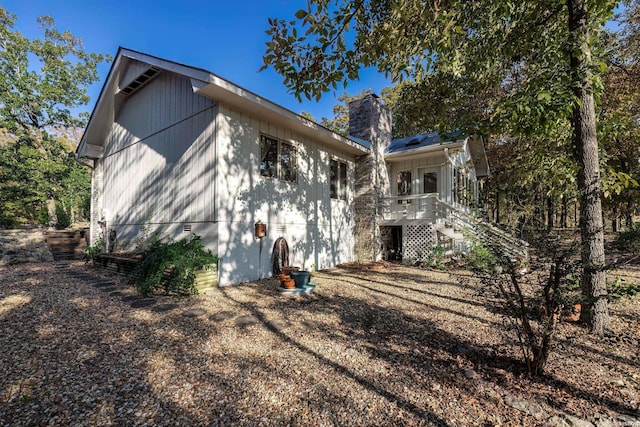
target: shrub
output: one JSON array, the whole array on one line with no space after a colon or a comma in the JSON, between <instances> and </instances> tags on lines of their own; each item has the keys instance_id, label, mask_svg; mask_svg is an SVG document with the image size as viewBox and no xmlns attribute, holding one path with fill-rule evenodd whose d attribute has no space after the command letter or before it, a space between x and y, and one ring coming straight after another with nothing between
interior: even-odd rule
<instances>
[{"instance_id":1,"label":"shrub","mask_svg":"<svg viewBox=\"0 0 640 427\"><path fill-rule=\"evenodd\" d=\"M144 295L148 295L157 290L162 290L166 293L180 295L194 295L198 293L195 283L195 270L205 268L217 262L218 258L202 244L200 236L193 234L190 238L174 241L163 242L159 240L150 241L149 248L144 252L142 262L134 269L133 274L135 278L137 291Z\"/></svg>"},{"instance_id":2,"label":"shrub","mask_svg":"<svg viewBox=\"0 0 640 427\"><path fill-rule=\"evenodd\" d=\"M623 298L627 299L631 299L640 293L640 284L625 281L625 280L620 278L616 278L613 282L607 282L608 293L608 297L610 301L618 300Z\"/></svg>"},{"instance_id":3,"label":"shrub","mask_svg":"<svg viewBox=\"0 0 640 427\"><path fill-rule=\"evenodd\" d=\"M60 202L57 201L55 204L55 212L57 223L56 221L55 228L58 229L66 229L70 227L71 223L71 213L70 208L66 207Z\"/></svg>"},{"instance_id":4,"label":"shrub","mask_svg":"<svg viewBox=\"0 0 640 427\"><path fill-rule=\"evenodd\" d=\"M546 235L535 240L535 256L529 261L521 258L515 259L498 245L480 245L477 241L473 242L469 260L476 278L480 279L482 285L482 293L486 294L487 304L496 305L497 310L502 313L507 324L507 332L514 337L521 350L528 372L533 375L543 375L552 349L557 319L574 303L580 301L580 284L583 272L579 258L575 256L579 249L579 243Z\"/></svg>"},{"instance_id":5,"label":"shrub","mask_svg":"<svg viewBox=\"0 0 640 427\"><path fill-rule=\"evenodd\" d=\"M104 252L105 246L105 242L102 236L91 246L87 246L85 249L85 253L84 257L86 261L94 261L97 255Z\"/></svg>"},{"instance_id":6,"label":"shrub","mask_svg":"<svg viewBox=\"0 0 640 427\"><path fill-rule=\"evenodd\" d=\"M424 266L428 268L432 268L440 270L444 270L446 269L444 260L445 250L442 245L438 245L432 249L426 259L422 264Z\"/></svg>"},{"instance_id":7,"label":"shrub","mask_svg":"<svg viewBox=\"0 0 640 427\"><path fill-rule=\"evenodd\" d=\"M481 243L477 239L471 241L471 250L467 257L467 262L470 269L474 271L483 271L487 272L493 270L497 264L497 259L491 249Z\"/></svg>"}]
</instances>

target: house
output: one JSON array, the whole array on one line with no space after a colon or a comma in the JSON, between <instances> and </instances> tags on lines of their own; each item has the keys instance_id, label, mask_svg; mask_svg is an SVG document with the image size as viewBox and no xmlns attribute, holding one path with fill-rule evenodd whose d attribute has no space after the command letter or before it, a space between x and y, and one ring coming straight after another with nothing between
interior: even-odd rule
<instances>
[{"instance_id":1,"label":"house","mask_svg":"<svg viewBox=\"0 0 640 427\"><path fill-rule=\"evenodd\" d=\"M117 239L116 249L131 249L154 232L176 239L196 233L219 258L219 285L227 285L272 276L272 248L277 238L285 237L291 252L289 263L305 267L327 268L353 259L354 243L354 175L356 158L370 153L369 147L345 138L210 72L127 49L121 48L116 56L77 151L77 156L93 159L91 223L91 241L95 242L99 237ZM266 224L266 237L255 238L255 225L258 221Z\"/></svg>"},{"instance_id":2,"label":"house","mask_svg":"<svg viewBox=\"0 0 640 427\"><path fill-rule=\"evenodd\" d=\"M411 243L424 227L438 238L445 230L434 225L445 219L422 209L430 204L439 208L448 204L464 213L466 199L476 199L476 179L489 173L481 139L463 138L440 145L432 134L405 140L391 140L391 115L377 97L370 96L351 104L350 138L345 138L211 72L120 47L77 149L77 156L93 160L90 242L95 243L100 236L108 241L108 249L131 250L154 234L177 239L196 233L220 259L218 284L222 286L272 276L275 244L280 237L287 240L290 264L321 269L363 257L369 259L404 252L406 260L419 258L414 248L434 239ZM265 237L257 237L258 224L266 224Z\"/></svg>"},{"instance_id":3,"label":"house","mask_svg":"<svg viewBox=\"0 0 640 427\"><path fill-rule=\"evenodd\" d=\"M384 152L392 183L390 196L383 199L384 211L381 223L384 249L383 258L397 259L401 253L403 261L410 262L423 261L430 253L425 248L441 245L451 250L464 251L467 244L465 236L457 228L469 228L469 224L454 223L455 217L472 219L479 208L479 190L483 180L489 176L489 168L482 137L455 135L450 138L442 140L437 132L404 138L394 139Z\"/></svg>"},{"instance_id":4,"label":"house","mask_svg":"<svg viewBox=\"0 0 640 427\"><path fill-rule=\"evenodd\" d=\"M436 132L391 140L391 117L375 94L364 98L350 103L350 132L352 140L369 142L371 153L356 160L356 255L362 258L400 260L409 264L426 261L437 246L448 253L469 251L471 237L487 243L500 246L504 254L512 258L527 257L526 243L480 219L479 193L483 182L489 175L489 167L482 138L476 135L466 136L458 133L442 139Z\"/></svg>"}]
</instances>

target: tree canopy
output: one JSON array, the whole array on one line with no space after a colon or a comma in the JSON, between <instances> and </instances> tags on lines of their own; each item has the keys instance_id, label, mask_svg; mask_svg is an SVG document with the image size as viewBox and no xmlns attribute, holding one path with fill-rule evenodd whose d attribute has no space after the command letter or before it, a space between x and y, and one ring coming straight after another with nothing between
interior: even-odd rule
<instances>
[{"instance_id":1,"label":"tree canopy","mask_svg":"<svg viewBox=\"0 0 640 427\"><path fill-rule=\"evenodd\" d=\"M590 323L594 332L601 334L609 327L609 317L607 309L600 169L596 124L595 103L602 93L602 76L606 68L599 47L604 24L612 15L617 2L610 0L550 0L534 1L472 0L463 2L448 0L309 0L306 8L296 12L294 20L270 19L268 33L271 37L264 57L265 67L271 66L282 75L286 86L297 96L315 97L357 78L362 67L374 67L398 81L408 78L415 82L417 91L441 87L445 107L443 115L450 113L459 129L477 129L479 133L492 134L499 128L513 136L533 135L539 138L551 138L569 122L571 131L571 152L576 165L576 180L580 198L580 224L582 240L583 286L585 309L582 317ZM477 104L476 111L465 106L465 96L475 100L492 99Z\"/></svg>"},{"instance_id":2,"label":"tree canopy","mask_svg":"<svg viewBox=\"0 0 640 427\"><path fill-rule=\"evenodd\" d=\"M86 167L76 162L74 158L75 141L69 141L64 135L84 124L84 119L72 111L88 102L87 87L98 79L96 65L107 58L102 55L85 51L81 40L70 33L57 30L53 19L47 15L38 19L42 32L42 39L30 39L13 29L16 17L0 6L0 226L12 226L22 223L48 223L50 216L58 216L58 226L66 225L73 216L87 211L90 182L89 172Z\"/></svg>"}]
</instances>

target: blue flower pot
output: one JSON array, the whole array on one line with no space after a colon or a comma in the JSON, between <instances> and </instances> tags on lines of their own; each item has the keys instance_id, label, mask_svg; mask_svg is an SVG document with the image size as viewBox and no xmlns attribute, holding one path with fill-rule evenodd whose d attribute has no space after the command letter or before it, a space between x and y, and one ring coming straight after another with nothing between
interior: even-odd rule
<instances>
[{"instance_id":1,"label":"blue flower pot","mask_svg":"<svg viewBox=\"0 0 640 427\"><path fill-rule=\"evenodd\" d=\"M310 281L310 273L307 271L292 271L290 276L294 279L296 288L304 288Z\"/></svg>"}]
</instances>

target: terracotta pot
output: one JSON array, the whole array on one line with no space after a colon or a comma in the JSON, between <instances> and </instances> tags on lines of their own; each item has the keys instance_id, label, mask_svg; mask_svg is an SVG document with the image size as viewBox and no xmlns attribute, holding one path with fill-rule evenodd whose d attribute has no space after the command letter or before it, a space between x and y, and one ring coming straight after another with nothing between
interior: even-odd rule
<instances>
[{"instance_id":1,"label":"terracotta pot","mask_svg":"<svg viewBox=\"0 0 640 427\"><path fill-rule=\"evenodd\" d=\"M283 287L286 289L293 289L295 286L295 282L293 279L289 278L282 282Z\"/></svg>"},{"instance_id":2,"label":"terracotta pot","mask_svg":"<svg viewBox=\"0 0 640 427\"><path fill-rule=\"evenodd\" d=\"M280 281L281 282L282 282L288 278L289 276L286 274L280 274L278 277Z\"/></svg>"},{"instance_id":3,"label":"terracotta pot","mask_svg":"<svg viewBox=\"0 0 640 427\"><path fill-rule=\"evenodd\" d=\"M374 263L369 266L369 270L374 271L383 271L385 268L385 266L381 264L375 263Z\"/></svg>"},{"instance_id":4,"label":"terracotta pot","mask_svg":"<svg viewBox=\"0 0 640 427\"><path fill-rule=\"evenodd\" d=\"M569 322L577 322L580 320L581 308L581 304L575 304L572 308L571 312L572 313L562 318L566 321Z\"/></svg>"}]
</instances>

